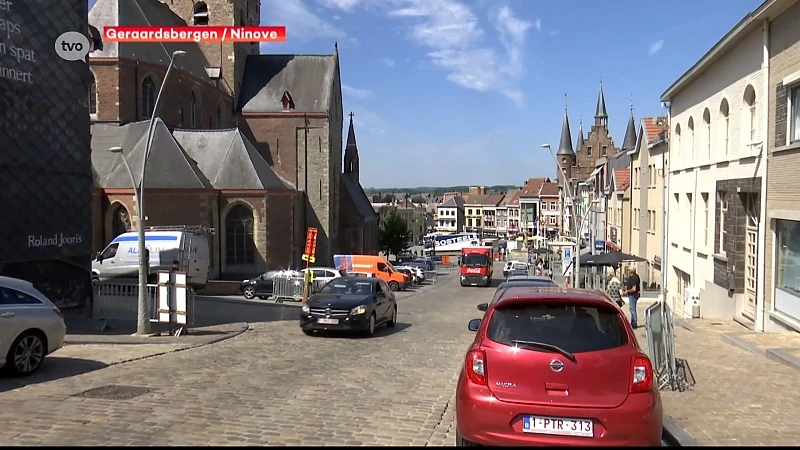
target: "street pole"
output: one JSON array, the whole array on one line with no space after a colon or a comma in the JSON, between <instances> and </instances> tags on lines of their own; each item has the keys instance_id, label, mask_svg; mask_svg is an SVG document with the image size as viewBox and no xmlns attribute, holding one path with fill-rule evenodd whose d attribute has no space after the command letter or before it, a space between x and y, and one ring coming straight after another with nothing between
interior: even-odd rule
<instances>
[{"instance_id":1,"label":"street pole","mask_svg":"<svg viewBox=\"0 0 800 450\"><path fill-rule=\"evenodd\" d=\"M159 104L169 76L174 66L176 58L185 55L185 51L178 50L173 53L158 92L148 126L146 146L142 161L137 204L137 242L139 261L138 300L137 335L147 335L151 333L150 318L150 305L147 284L149 258L145 241L145 223L146 217L144 213L143 196L145 181L145 172L147 160L151 151L155 121ZM137 191L135 180L133 180L135 192Z\"/></svg>"},{"instance_id":2,"label":"street pole","mask_svg":"<svg viewBox=\"0 0 800 450\"><path fill-rule=\"evenodd\" d=\"M579 234L580 230L575 219L576 215L575 213L576 203L570 182L567 178L565 171L559 164L556 156L553 152L550 144L542 144L541 147L548 150L561 174L564 181L565 192L570 200L570 212L571 226L575 243L575 252L573 252L573 259L575 257L573 277L573 287L578 287L580 264L580 243Z\"/></svg>"}]
</instances>

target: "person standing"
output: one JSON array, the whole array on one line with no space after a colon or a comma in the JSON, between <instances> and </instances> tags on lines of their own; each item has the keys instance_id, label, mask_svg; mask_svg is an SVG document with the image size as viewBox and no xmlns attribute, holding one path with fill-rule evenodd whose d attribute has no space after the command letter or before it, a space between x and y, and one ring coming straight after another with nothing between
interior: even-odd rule
<instances>
[{"instance_id":1,"label":"person standing","mask_svg":"<svg viewBox=\"0 0 800 450\"><path fill-rule=\"evenodd\" d=\"M622 289L622 285L617 277L612 274L609 274L607 280L606 293L621 307L625 305L621 297Z\"/></svg>"},{"instance_id":2,"label":"person standing","mask_svg":"<svg viewBox=\"0 0 800 450\"><path fill-rule=\"evenodd\" d=\"M629 309L631 316L631 325L635 330L638 326L637 319L637 305L641 292L641 281L634 266L629 269L629 275L626 280L624 294L628 297Z\"/></svg>"}]
</instances>

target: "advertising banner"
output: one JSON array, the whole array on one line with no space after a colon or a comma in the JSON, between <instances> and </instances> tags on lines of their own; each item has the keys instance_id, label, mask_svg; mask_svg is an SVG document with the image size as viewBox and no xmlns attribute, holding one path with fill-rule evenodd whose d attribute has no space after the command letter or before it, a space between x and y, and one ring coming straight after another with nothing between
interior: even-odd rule
<instances>
[{"instance_id":1,"label":"advertising banner","mask_svg":"<svg viewBox=\"0 0 800 450\"><path fill-rule=\"evenodd\" d=\"M86 0L0 0L0 183L0 208L4 212L0 224L0 263L35 261L85 255L87 267L91 250L91 192L93 184L91 162L89 113L88 109L90 73L86 59L90 48Z\"/></svg>"}]
</instances>

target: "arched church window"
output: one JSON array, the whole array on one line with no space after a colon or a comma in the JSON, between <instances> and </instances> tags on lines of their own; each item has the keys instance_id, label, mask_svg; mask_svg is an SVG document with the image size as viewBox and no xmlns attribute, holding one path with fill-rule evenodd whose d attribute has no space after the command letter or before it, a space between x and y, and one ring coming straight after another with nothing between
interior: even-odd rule
<instances>
[{"instance_id":1,"label":"arched church window","mask_svg":"<svg viewBox=\"0 0 800 450\"><path fill-rule=\"evenodd\" d=\"M193 21L194 25L199 26L207 26L209 23L209 18L208 7L206 3L201 1L195 4L193 10Z\"/></svg>"}]
</instances>

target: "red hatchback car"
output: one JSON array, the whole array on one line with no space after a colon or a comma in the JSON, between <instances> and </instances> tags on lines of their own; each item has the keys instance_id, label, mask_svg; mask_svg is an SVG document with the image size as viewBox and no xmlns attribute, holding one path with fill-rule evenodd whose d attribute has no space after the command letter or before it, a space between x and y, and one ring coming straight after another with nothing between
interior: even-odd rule
<instances>
[{"instance_id":1,"label":"red hatchback car","mask_svg":"<svg viewBox=\"0 0 800 450\"><path fill-rule=\"evenodd\" d=\"M591 445L660 446L662 433L662 406L650 359L641 349L629 324L619 307L602 292L568 289L521 288L509 288L489 304L483 318L470 321L469 329L478 333L469 349L458 381L456 398L457 446L495 445Z\"/></svg>"}]
</instances>

